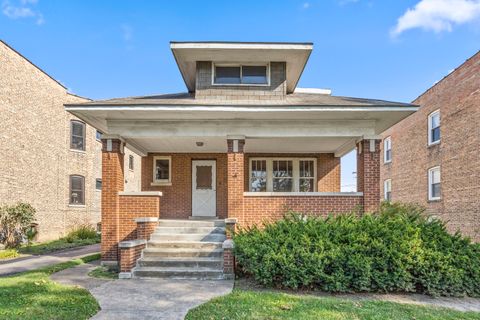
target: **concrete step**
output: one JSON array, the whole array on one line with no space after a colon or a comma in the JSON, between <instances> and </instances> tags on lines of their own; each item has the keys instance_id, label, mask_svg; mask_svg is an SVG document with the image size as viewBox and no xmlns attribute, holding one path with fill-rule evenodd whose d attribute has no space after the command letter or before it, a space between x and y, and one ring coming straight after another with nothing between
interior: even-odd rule
<instances>
[{"instance_id":1,"label":"concrete step","mask_svg":"<svg viewBox=\"0 0 480 320\"><path fill-rule=\"evenodd\" d=\"M162 248L148 247L143 250L143 257L148 258L160 257L164 258L185 257L215 257L219 258L223 257L223 249L219 248L215 249L207 248Z\"/></svg>"},{"instance_id":2,"label":"concrete step","mask_svg":"<svg viewBox=\"0 0 480 320\"><path fill-rule=\"evenodd\" d=\"M158 225L160 227L225 227L225 224L224 220L180 220L160 219Z\"/></svg>"},{"instance_id":3,"label":"concrete step","mask_svg":"<svg viewBox=\"0 0 480 320\"><path fill-rule=\"evenodd\" d=\"M183 279L203 279L218 280L223 279L223 270L219 269L205 268L188 268L154 267L136 267L133 271L134 278L160 278Z\"/></svg>"},{"instance_id":4,"label":"concrete step","mask_svg":"<svg viewBox=\"0 0 480 320\"><path fill-rule=\"evenodd\" d=\"M147 244L147 248L180 248L203 249L221 249L223 242L218 242L196 241L166 241L150 240Z\"/></svg>"},{"instance_id":5,"label":"concrete step","mask_svg":"<svg viewBox=\"0 0 480 320\"><path fill-rule=\"evenodd\" d=\"M219 269L219 270L223 268L223 258L209 257L176 257L174 258L170 257L166 258L150 257L144 257L138 261L137 266L142 267L163 267L186 268L202 268L204 267L214 269Z\"/></svg>"},{"instance_id":6,"label":"concrete step","mask_svg":"<svg viewBox=\"0 0 480 320\"><path fill-rule=\"evenodd\" d=\"M178 233L185 234L193 233L196 234L207 234L214 233L225 234L227 230L223 227L170 227L160 226L155 229L154 233L157 234L180 234Z\"/></svg>"},{"instance_id":7,"label":"concrete step","mask_svg":"<svg viewBox=\"0 0 480 320\"><path fill-rule=\"evenodd\" d=\"M180 241L192 241L213 242L222 242L226 240L225 234L206 234L202 233L198 234L161 234L155 233L150 236L150 241L173 241L171 242Z\"/></svg>"}]
</instances>

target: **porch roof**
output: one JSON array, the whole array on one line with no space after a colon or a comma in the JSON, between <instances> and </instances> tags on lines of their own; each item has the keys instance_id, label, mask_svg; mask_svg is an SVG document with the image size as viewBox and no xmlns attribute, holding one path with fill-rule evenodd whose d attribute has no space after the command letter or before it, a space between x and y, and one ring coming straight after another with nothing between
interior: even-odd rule
<instances>
[{"instance_id":1,"label":"porch roof","mask_svg":"<svg viewBox=\"0 0 480 320\"><path fill-rule=\"evenodd\" d=\"M379 100L332 96L323 94L296 93L287 95L287 99L275 101L265 100L260 103L256 102L238 100L225 102L193 98L189 93L181 94L125 98L66 105L66 110L107 134L121 136L133 147L142 154L149 152L226 152L226 139L230 136L241 136L247 139L245 152L294 153L309 153L332 152L340 156L355 148L355 142L363 137L378 138L382 132L418 109L416 105ZM200 149L195 142L203 142L204 146Z\"/></svg>"}]
</instances>

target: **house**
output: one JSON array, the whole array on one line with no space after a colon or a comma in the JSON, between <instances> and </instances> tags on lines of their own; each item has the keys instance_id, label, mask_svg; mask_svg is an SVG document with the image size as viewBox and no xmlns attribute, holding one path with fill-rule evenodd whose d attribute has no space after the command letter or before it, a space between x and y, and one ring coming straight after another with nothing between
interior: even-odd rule
<instances>
[{"instance_id":1,"label":"house","mask_svg":"<svg viewBox=\"0 0 480 320\"><path fill-rule=\"evenodd\" d=\"M289 209L316 215L354 211L372 211L379 205L380 161L380 133L417 110L416 105L369 99L332 96L328 90L296 88L313 48L312 43L179 42L171 42L170 47L188 91L184 93L144 96L65 104L66 110L103 132L102 259L104 264L120 265L123 276L138 276L192 275L196 267L185 270L185 257L194 267L208 263L198 257L219 257L207 262L217 266L223 260L224 273L231 272L231 245L227 239L223 254L218 251L226 238L224 228L231 228L233 223L245 226L261 222L266 219L279 219ZM340 157L357 147L358 192L340 192ZM142 157L141 187L133 192L124 192L124 149L125 145ZM209 278L212 267L199 276ZM181 266L182 274L171 269ZM136 263L143 249L142 259Z\"/></svg>"},{"instance_id":2,"label":"house","mask_svg":"<svg viewBox=\"0 0 480 320\"><path fill-rule=\"evenodd\" d=\"M90 100L69 93L64 85L54 79L4 42L0 41L0 162L0 205L21 202L29 202L36 210L36 221L38 225L38 240L47 240L54 239L66 234L70 229L80 224L95 224L100 221L101 155L101 145L99 131L64 110L64 103L82 103Z\"/></svg>"},{"instance_id":3,"label":"house","mask_svg":"<svg viewBox=\"0 0 480 320\"><path fill-rule=\"evenodd\" d=\"M480 121L480 51L473 56L412 102L420 106L419 111L406 118L383 133L381 173L382 198L405 202L417 203L426 207L429 213L445 220L450 231L454 232L458 230L480 242L480 133L478 125Z\"/></svg>"}]
</instances>

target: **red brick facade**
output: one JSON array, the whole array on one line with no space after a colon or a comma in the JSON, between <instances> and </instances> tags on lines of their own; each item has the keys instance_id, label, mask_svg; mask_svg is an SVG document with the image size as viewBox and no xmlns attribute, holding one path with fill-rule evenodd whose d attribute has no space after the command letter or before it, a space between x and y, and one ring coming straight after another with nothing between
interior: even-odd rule
<instances>
[{"instance_id":1,"label":"red brick facade","mask_svg":"<svg viewBox=\"0 0 480 320\"><path fill-rule=\"evenodd\" d=\"M152 196L127 196L121 195L119 198L120 211L119 220L119 237L120 241L140 239L137 236L137 224L135 220L137 218L142 218L146 217L159 218L160 214L160 197Z\"/></svg>"},{"instance_id":2,"label":"red brick facade","mask_svg":"<svg viewBox=\"0 0 480 320\"><path fill-rule=\"evenodd\" d=\"M380 161L380 140L363 140L357 144L357 192L363 192L363 207L365 212L372 212L379 208L378 207L380 202L380 192L379 188L380 178L380 169L379 165Z\"/></svg>"},{"instance_id":3,"label":"red brick facade","mask_svg":"<svg viewBox=\"0 0 480 320\"><path fill-rule=\"evenodd\" d=\"M450 231L459 231L480 241L480 122L480 53L477 53L463 64L415 100L414 103L420 105L419 111L400 122L384 133L383 138L391 136L392 146L392 163L381 163L381 193L383 198L383 182L387 179L391 179L393 201L411 202L420 204L426 207L428 212L445 220ZM428 169L440 165L441 179L441 199L436 201L428 201ZM428 115L440 109L441 127L441 139L439 144L428 146Z\"/></svg>"},{"instance_id":4,"label":"red brick facade","mask_svg":"<svg viewBox=\"0 0 480 320\"><path fill-rule=\"evenodd\" d=\"M119 266L120 272L131 272L131 271L135 266L137 261L140 257L143 249L145 248L145 244L139 244L139 245L128 247L124 247L120 248L120 257Z\"/></svg>"}]
</instances>

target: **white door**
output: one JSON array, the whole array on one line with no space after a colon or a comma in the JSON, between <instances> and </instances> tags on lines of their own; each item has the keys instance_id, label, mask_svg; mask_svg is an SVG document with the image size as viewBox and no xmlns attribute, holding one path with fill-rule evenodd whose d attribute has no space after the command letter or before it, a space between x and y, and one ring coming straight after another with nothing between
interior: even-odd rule
<instances>
[{"instance_id":1,"label":"white door","mask_svg":"<svg viewBox=\"0 0 480 320\"><path fill-rule=\"evenodd\" d=\"M216 160L196 160L192 162L192 216L199 216L212 217L216 216Z\"/></svg>"}]
</instances>

